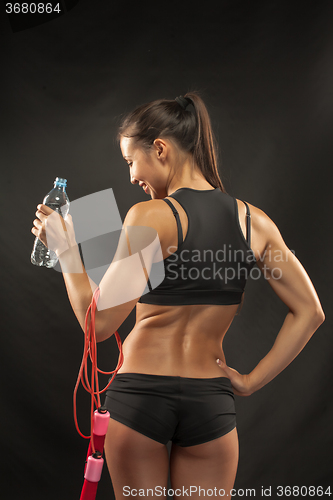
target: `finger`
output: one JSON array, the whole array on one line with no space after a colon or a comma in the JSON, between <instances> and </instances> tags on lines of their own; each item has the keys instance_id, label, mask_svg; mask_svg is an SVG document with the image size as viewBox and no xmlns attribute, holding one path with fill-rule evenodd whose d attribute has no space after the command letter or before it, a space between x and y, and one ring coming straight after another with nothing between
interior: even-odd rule
<instances>
[{"instance_id":1,"label":"finger","mask_svg":"<svg viewBox=\"0 0 333 500\"><path fill-rule=\"evenodd\" d=\"M31 230L32 233L36 236L43 241L44 235L43 228L43 224L39 219L35 219L33 222L34 226Z\"/></svg>"},{"instance_id":2,"label":"finger","mask_svg":"<svg viewBox=\"0 0 333 500\"><path fill-rule=\"evenodd\" d=\"M42 223L37 219L33 221L34 225L34 226L31 230L32 234L34 234L34 236L38 238L45 244L44 241L44 235L42 229Z\"/></svg>"},{"instance_id":3,"label":"finger","mask_svg":"<svg viewBox=\"0 0 333 500\"><path fill-rule=\"evenodd\" d=\"M66 222L67 223L73 224L71 223L73 223L71 214L68 213L64 218L64 219Z\"/></svg>"},{"instance_id":4,"label":"finger","mask_svg":"<svg viewBox=\"0 0 333 500\"><path fill-rule=\"evenodd\" d=\"M217 363L224 372L229 378L231 378L233 374L231 369L228 367L226 363L219 359L216 360Z\"/></svg>"},{"instance_id":5,"label":"finger","mask_svg":"<svg viewBox=\"0 0 333 500\"><path fill-rule=\"evenodd\" d=\"M43 204L38 204L37 207L38 211L46 215L51 215L54 211L49 207Z\"/></svg>"},{"instance_id":6,"label":"finger","mask_svg":"<svg viewBox=\"0 0 333 500\"><path fill-rule=\"evenodd\" d=\"M39 219L35 219L33 222L34 226L38 229L40 229L42 227L42 223Z\"/></svg>"},{"instance_id":7,"label":"finger","mask_svg":"<svg viewBox=\"0 0 333 500\"><path fill-rule=\"evenodd\" d=\"M228 369L228 365L227 367L226 363L219 359L216 360L216 361L219 366L223 369Z\"/></svg>"},{"instance_id":8,"label":"finger","mask_svg":"<svg viewBox=\"0 0 333 500\"><path fill-rule=\"evenodd\" d=\"M46 220L47 216L46 214L39 210L38 209L35 213L35 214L38 218L39 220L44 221Z\"/></svg>"}]
</instances>

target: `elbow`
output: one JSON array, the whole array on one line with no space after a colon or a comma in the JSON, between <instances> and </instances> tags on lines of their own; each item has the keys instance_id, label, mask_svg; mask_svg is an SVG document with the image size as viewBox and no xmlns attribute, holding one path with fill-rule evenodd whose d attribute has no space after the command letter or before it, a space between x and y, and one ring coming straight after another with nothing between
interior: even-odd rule
<instances>
[{"instance_id":1,"label":"elbow","mask_svg":"<svg viewBox=\"0 0 333 500\"><path fill-rule=\"evenodd\" d=\"M110 331L110 330L105 323L104 318L100 316L103 316L100 311L96 311L95 318L95 323L94 327L95 331L95 335L96 343L98 343L102 342L111 336Z\"/></svg>"},{"instance_id":2,"label":"elbow","mask_svg":"<svg viewBox=\"0 0 333 500\"><path fill-rule=\"evenodd\" d=\"M112 330L110 328L106 328L102 329L100 326L99 328L95 328L95 333L96 343L100 343L106 340L112 336L113 334Z\"/></svg>"},{"instance_id":3,"label":"elbow","mask_svg":"<svg viewBox=\"0 0 333 500\"><path fill-rule=\"evenodd\" d=\"M325 315L323 310L320 304L315 304L312 306L308 305L298 311L290 311L295 315L306 320L307 324L312 327L314 332L325 320Z\"/></svg>"},{"instance_id":4,"label":"elbow","mask_svg":"<svg viewBox=\"0 0 333 500\"><path fill-rule=\"evenodd\" d=\"M96 342L97 344L102 342L108 339L109 338L114 334L112 332L111 334L109 330L108 332L96 332Z\"/></svg>"},{"instance_id":5,"label":"elbow","mask_svg":"<svg viewBox=\"0 0 333 500\"><path fill-rule=\"evenodd\" d=\"M312 311L313 320L316 324L318 328L325 320L325 314L319 301L320 300L316 301L312 308L311 307Z\"/></svg>"},{"instance_id":6,"label":"elbow","mask_svg":"<svg viewBox=\"0 0 333 500\"><path fill-rule=\"evenodd\" d=\"M320 326L325 320L325 315L323 309L320 307L316 314L317 320L319 324L317 325Z\"/></svg>"},{"instance_id":7,"label":"elbow","mask_svg":"<svg viewBox=\"0 0 333 500\"><path fill-rule=\"evenodd\" d=\"M313 308L309 308L307 312L308 315L309 313L310 318L309 318L311 323L316 330L325 320L325 315L323 310L321 306L316 304Z\"/></svg>"}]
</instances>

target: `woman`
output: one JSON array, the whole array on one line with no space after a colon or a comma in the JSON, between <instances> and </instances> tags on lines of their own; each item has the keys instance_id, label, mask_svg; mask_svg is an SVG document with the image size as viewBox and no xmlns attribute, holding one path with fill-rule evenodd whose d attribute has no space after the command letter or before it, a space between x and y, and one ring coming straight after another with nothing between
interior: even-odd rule
<instances>
[{"instance_id":1,"label":"woman","mask_svg":"<svg viewBox=\"0 0 333 500\"><path fill-rule=\"evenodd\" d=\"M96 318L96 340L102 341L111 336L136 305L136 324L123 344L124 362L108 391L105 403L111 415L105 446L105 452L116 498L139 495L139 489L159 496L159 489L167 486L169 460L166 444L171 439L170 474L172 487L178 496L188 496L189 487L193 498L199 497L199 488L230 491L234 484L238 461L238 442L233 394L248 396L272 380L297 356L324 319L324 314L312 283L298 260L286 246L275 224L259 209L225 193L217 168L215 148L209 116L202 100L196 93L189 93L174 100L159 100L139 107L124 119L119 134L121 151L129 167L131 183L140 185L152 199L135 205L129 210L123 225L126 237L119 243L117 264L130 246L128 236L131 228L144 226L156 231L160 245L150 245L151 252L144 260L147 273L151 276L155 265L163 260L165 275L155 287L145 280L122 305L108 299L116 279L136 288L127 267L111 266L100 283L100 296ZM255 262L262 271L268 283L290 309L272 348L250 373L243 375L226 365L221 342L241 304L247 278ZM83 329L86 312L92 297L91 281L83 269L76 243L71 218L67 216L70 249L64 252L65 239L54 228L55 249L59 257L71 305ZM52 226L48 218L53 211L40 204L32 233L46 243L45 229L47 221L50 235Z\"/></svg>"}]
</instances>

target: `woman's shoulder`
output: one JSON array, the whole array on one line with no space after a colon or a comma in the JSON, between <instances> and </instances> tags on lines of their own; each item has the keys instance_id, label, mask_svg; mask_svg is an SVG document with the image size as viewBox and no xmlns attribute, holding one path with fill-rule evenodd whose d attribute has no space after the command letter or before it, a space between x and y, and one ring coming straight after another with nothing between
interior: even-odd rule
<instances>
[{"instance_id":1,"label":"woman's shoulder","mask_svg":"<svg viewBox=\"0 0 333 500\"><path fill-rule=\"evenodd\" d=\"M125 218L124 225L150 226L155 228L160 227L163 223L163 219L165 215L170 209L165 202L161 199L153 199L146 201L140 202L132 206L127 213Z\"/></svg>"},{"instance_id":2,"label":"woman's shoulder","mask_svg":"<svg viewBox=\"0 0 333 500\"><path fill-rule=\"evenodd\" d=\"M126 216L123 226L126 227L132 226L141 227L149 228L148 234L158 235L158 240L161 246L164 259L167 255L167 250L169 246L173 244L174 234L174 216L168 205L161 199L153 199L151 200L137 203L130 208ZM153 233L149 230L152 229Z\"/></svg>"},{"instance_id":3,"label":"woman's shoulder","mask_svg":"<svg viewBox=\"0 0 333 500\"><path fill-rule=\"evenodd\" d=\"M275 226L276 226L272 219L261 209L257 206L253 205L245 200L235 198L238 206L238 210L239 216L246 215L246 206L244 202L245 201L249 207L251 218L251 225L254 229L263 230L261 231L270 230Z\"/></svg>"},{"instance_id":4,"label":"woman's shoulder","mask_svg":"<svg viewBox=\"0 0 333 500\"><path fill-rule=\"evenodd\" d=\"M247 202L250 210L251 220L251 246L256 256L262 255L265 250L269 246L276 246L279 248L284 248L285 244L279 229L273 220L260 208ZM236 199L238 205L239 221L245 235L246 228L246 206L242 200Z\"/></svg>"}]
</instances>

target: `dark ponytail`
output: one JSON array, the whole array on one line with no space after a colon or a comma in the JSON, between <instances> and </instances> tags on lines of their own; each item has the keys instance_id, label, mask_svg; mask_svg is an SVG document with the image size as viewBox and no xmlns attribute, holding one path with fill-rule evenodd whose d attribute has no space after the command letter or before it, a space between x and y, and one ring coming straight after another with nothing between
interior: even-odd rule
<instances>
[{"instance_id":1,"label":"dark ponytail","mask_svg":"<svg viewBox=\"0 0 333 500\"><path fill-rule=\"evenodd\" d=\"M138 107L124 118L119 129L118 138L125 137L130 137L147 149L151 147L155 139L163 137L173 139L182 150L193 155L194 160L204 177L212 186L225 192L218 170L217 161L217 148L211 125L209 114L201 97L195 92L190 92L184 95L190 104L185 108L175 100L157 100Z\"/></svg>"}]
</instances>

